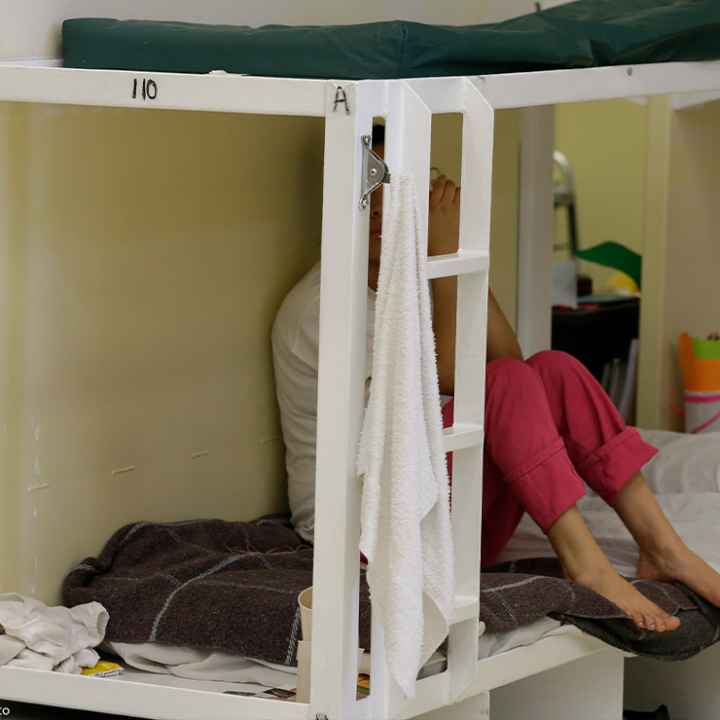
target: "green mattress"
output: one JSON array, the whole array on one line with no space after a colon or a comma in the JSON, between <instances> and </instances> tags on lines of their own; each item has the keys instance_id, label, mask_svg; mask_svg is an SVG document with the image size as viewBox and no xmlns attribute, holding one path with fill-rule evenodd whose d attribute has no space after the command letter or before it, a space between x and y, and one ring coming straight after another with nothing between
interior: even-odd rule
<instances>
[{"instance_id":1,"label":"green mattress","mask_svg":"<svg viewBox=\"0 0 720 720\"><path fill-rule=\"evenodd\" d=\"M581 0L573 3L495 24L467 26L440 26L400 21L341 26L219 26L173 22L84 18L65 20L63 27L64 62L66 67L192 73L205 73L215 70L251 75L299 78L371 79L471 75L643 63L720 59L720 0Z\"/></svg>"}]
</instances>

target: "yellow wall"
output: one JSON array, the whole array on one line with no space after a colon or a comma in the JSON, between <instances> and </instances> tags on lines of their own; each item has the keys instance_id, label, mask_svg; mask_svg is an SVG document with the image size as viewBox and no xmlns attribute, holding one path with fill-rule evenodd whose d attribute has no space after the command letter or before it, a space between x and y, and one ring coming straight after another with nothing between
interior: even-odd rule
<instances>
[{"instance_id":1,"label":"yellow wall","mask_svg":"<svg viewBox=\"0 0 720 720\"><path fill-rule=\"evenodd\" d=\"M720 102L699 108L673 112L668 99L656 99L650 105L650 138L648 164L648 199L644 264L645 283L641 333L643 337L640 372L639 420L644 426L683 430L683 422L673 407L682 407L682 391L677 358L677 338L682 331L701 336L720 329L720 297L717 278L720 267L720 244L718 237L720 210L717 200L717 189L720 184L720 130Z\"/></svg>"},{"instance_id":2,"label":"yellow wall","mask_svg":"<svg viewBox=\"0 0 720 720\"><path fill-rule=\"evenodd\" d=\"M716 102L701 109L673 112L668 199L668 247L665 285L663 369L661 400L661 421L664 426L680 429L683 423L670 406L673 401L681 405L682 391L677 359L677 337L684 331L700 337L720 330L720 204L717 197L720 184L720 103Z\"/></svg>"},{"instance_id":3,"label":"yellow wall","mask_svg":"<svg viewBox=\"0 0 720 720\"><path fill-rule=\"evenodd\" d=\"M35 106L4 107L2 113L11 155L3 171L2 241L11 258L2 286L13 302L3 306L3 375L7 428L4 437L2 505L4 514L17 516L18 533L3 523L2 559L5 566L2 586L53 600L62 574L85 555L97 552L110 533L126 522L214 516L244 520L285 506L284 471L273 386L269 334L274 314L284 294L319 254L322 171L322 121L314 120L204 114ZM11 571L19 563L19 580Z\"/></svg>"},{"instance_id":4,"label":"yellow wall","mask_svg":"<svg viewBox=\"0 0 720 720\"><path fill-rule=\"evenodd\" d=\"M556 148L568 156L575 176L577 199L580 248L585 249L608 240L619 242L641 254L643 247L644 198L647 146L647 110L645 106L623 100L562 105L556 107ZM601 290L614 272L590 263L581 263L581 271L592 276L597 290ZM560 245L567 240L565 212L558 210L556 214L557 241Z\"/></svg>"},{"instance_id":5,"label":"yellow wall","mask_svg":"<svg viewBox=\"0 0 720 720\"><path fill-rule=\"evenodd\" d=\"M18 254L16 245L18 216L22 214L21 199L16 191L19 183L23 183L24 171L15 151L23 135L23 108L0 105L0 155L4 161L0 166L0 257L4 259L0 266L0 580L6 579L5 588L17 587L17 556L15 552L19 522L17 515L18 500L17 455L14 451L18 441L16 420L19 409L16 398L16 386L14 374L20 343L19 329L14 322L14 310L18 277L16 267Z\"/></svg>"}]
</instances>

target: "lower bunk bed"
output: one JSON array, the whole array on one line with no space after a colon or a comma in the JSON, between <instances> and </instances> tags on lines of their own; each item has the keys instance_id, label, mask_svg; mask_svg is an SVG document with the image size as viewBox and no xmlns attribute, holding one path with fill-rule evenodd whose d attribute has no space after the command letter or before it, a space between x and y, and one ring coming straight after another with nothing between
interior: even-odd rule
<instances>
[{"instance_id":1,"label":"lower bunk bed","mask_svg":"<svg viewBox=\"0 0 720 720\"><path fill-rule=\"evenodd\" d=\"M88 558L67 574L62 599L68 607L99 601L111 617L102 649L106 658L120 662L126 670L118 679L96 679L56 675L34 698L49 704L136 714L141 706L147 718L234 717L233 700L240 697L272 702L272 717L306 717L307 704L296 702L298 643L303 636L298 594L313 583L313 548L294 532L284 516L270 516L248 524L206 520L166 523L135 523L116 531L97 558ZM510 559L482 574L477 675L457 705L427 717L473 720L481 713L493 720L508 718L573 718L582 707L589 718L619 718L618 707L649 709L666 703L675 717L712 718L720 707L720 697L708 682L719 657L720 612L680 585L640 581L641 592L684 621L680 630L667 635L639 632L616 608L601 597L564 579L543 535L525 522L505 554ZM720 508L716 479L720 453L712 437L646 432L644 437L662 449L645 470L649 482L684 539L692 543L708 561L717 566L718 529L712 519ZM632 576L633 542L613 525L611 510L602 511L591 496L582 503L585 516L608 556L627 575ZM366 583L361 582L359 625L360 647L358 701L372 693L370 603ZM442 648L421 671L417 708L445 682L446 658ZM12 663L0 672L0 697L28 699L23 690L36 671L13 668ZM588 709L599 696L603 701L588 715ZM563 687L563 692L547 693L547 687ZM602 695L597 694L597 683L606 685ZM540 687L548 698L536 697Z\"/></svg>"},{"instance_id":2,"label":"lower bunk bed","mask_svg":"<svg viewBox=\"0 0 720 720\"><path fill-rule=\"evenodd\" d=\"M421 681L415 704L419 712L412 710L397 717L422 720L513 720L526 717L535 720L573 720L581 709L590 710L595 720L620 720L623 704L623 671L625 655L572 627L564 627L551 632L540 640L483 659L477 665L477 677L465 696L452 705L432 712L426 708L437 706L436 695L445 691L445 674L435 674ZM287 720L316 720L316 715L309 715L310 705L292 700L295 681L281 683L288 688L262 693L256 684L199 680L128 668L120 677L101 679L24 669L0 668L0 705L10 713L21 713L27 703L46 708L39 718L66 718L64 710L76 710L100 714L97 719L128 717L150 720ZM357 701L357 716L365 720L376 720L367 697ZM556 688L557 694L548 693L547 688Z\"/></svg>"},{"instance_id":3,"label":"lower bunk bed","mask_svg":"<svg viewBox=\"0 0 720 720\"><path fill-rule=\"evenodd\" d=\"M63 603L69 607L97 601L110 613L106 636L109 648L141 669L160 669L165 652L167 673L211 678L214 667L217 679L253 680L243 666L248 660L288 672L297 665L298 642L302 637L301 609L297 597L313 583L313 548L280 519L262 519L253 523L234 523L217 520L134 524L115 532L98 558L88 558L70 572L63 585ZM481 634L479 660L541 639L563 624L571 624L623 651L670 660L687 659L715 643L720 637L720 610L709 605L681 585L649 580L634 581L641 591L672 615L682 615L683 625L675 632L660 635L638 630L617 607L593 591L566 579L551 549L536 548L536 558L511 561L482 573L480 608ZM371 597L363 574L360 585L359 646L366 654L371 651ZM445 670L445 665L436 659L421 675L425 676ZM526 537L525 523L511 549L517 554ZM609 555L622 555L622 535L617 535ZM173 657L170 649L193 648L191 656ZM717 533L706 526L707 545L714 547Z\"/></svg>"}]
</instances>

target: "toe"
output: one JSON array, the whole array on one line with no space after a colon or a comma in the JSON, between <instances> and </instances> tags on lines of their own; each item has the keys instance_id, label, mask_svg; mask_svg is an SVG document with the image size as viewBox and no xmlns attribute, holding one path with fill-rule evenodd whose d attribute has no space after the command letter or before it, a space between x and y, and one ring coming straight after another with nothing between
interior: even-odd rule
<instances>
[{"instance_id":1,"label":"toe","mask_svg":"<svg viewBox=\"0 0 720 720\"><path fill-rule=\"evenodd\" d=\"M681 622L676 618L668 614L664 614L658 618L656 624L656 631L665 633L670 632L678 628Z\"/></svg>"},{"instance_id":2,"label":"toe","mask_svg":"<svg viewBox=\"0 0 720 720\"><path fill-rule=\"evenodd\" d=\"M644 617L640 613L634 612L628 612L630 617L637 627L641 629L646 629Z\"/></svg>"},{"instance_id":3,"label":"toe","mask_svg":"<svg viewBox=\"0 0 720 720\"><path fill-rule=\"evenodd\" d=\"M666 624L670 632L679 628L681 624L681 622L679 618L672 616L668 616Z\"/></svg>"}]
</instances>

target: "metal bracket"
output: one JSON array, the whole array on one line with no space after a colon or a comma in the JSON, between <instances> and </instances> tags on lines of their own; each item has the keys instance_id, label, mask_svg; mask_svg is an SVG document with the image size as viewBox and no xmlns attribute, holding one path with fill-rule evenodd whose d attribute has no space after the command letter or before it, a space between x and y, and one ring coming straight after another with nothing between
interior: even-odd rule
<instances>
[{"instance_id":1,"label":"metal bracket","mask_svg":"<svg viewBox=\"0 0 720 720\"><path fill-rule=\"evenodd\" d=\"M383 184L388 184L391 180L391 176L385 162L372 149L372 135L363 135L361 139L364 147L363 151L362 184L361 188L362 190L360 205L361 209L366 209L369 205L371 194Z\"/></svg>"},{"instance_id":2,"label":"metal bracket","mask_svg":"<svg viewBox=\"0 0 720 720\"><path fill-rule=\"evenodd\" d=\"M316 720L328 720L327 715L323 714L316 714Z\"/></svg>"}]
</instances>

